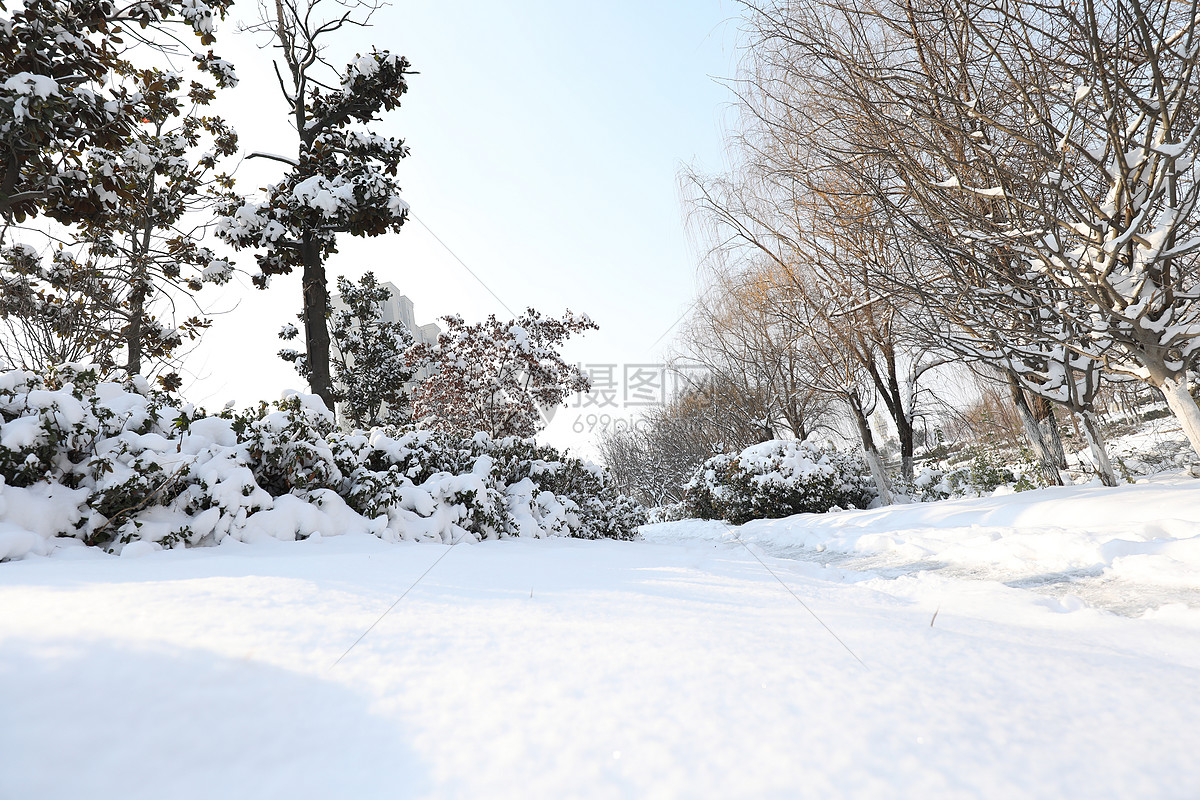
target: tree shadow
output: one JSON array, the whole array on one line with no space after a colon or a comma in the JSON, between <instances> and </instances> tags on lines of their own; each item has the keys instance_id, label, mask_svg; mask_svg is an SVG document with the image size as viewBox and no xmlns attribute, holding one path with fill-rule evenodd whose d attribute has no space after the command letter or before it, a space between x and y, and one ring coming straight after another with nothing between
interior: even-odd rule
<instances>
[{"instance_id":1,"label":"tree shadow","mask_svg":"<svg viewBox=\"0 0 1200 800\"><path fill-rule=\"evenodd\" d=\"M267 798L404 798L426 794L430 781L405 732L394 722L372 712L367 697L335 682L246 659L230 658L202 649L123 647L118 643L94 640L6 638L0 652L0 746L5 766L0 772L0 797L162 799L242 797Z\"/></svg>"}]
</instances>

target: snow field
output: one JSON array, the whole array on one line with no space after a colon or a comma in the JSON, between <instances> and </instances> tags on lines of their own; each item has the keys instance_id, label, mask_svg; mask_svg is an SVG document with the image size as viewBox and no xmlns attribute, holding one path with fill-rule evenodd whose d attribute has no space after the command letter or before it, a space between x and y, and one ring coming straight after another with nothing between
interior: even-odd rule
<instances>
[{"instance_id":1,"label":"snow field","mask_svg":"<svg viewBox=\"0 0 1200 800\"><path fill-rule=\"evenodd\" d=\"M81 547L0 567L0 753L0 798L314 797L1195 797L1200 790L1200 613L1174 605L1133 620L998 584L923 572L896 579L763 555L764 560L868 665L857 664L738 542L679 536L673 543L519 539L458 546L389 543L363 533L288 543L267 541L115 559ZM447 555L337 667L329 666L435 559Z\"/></svg>"}]
</instances>

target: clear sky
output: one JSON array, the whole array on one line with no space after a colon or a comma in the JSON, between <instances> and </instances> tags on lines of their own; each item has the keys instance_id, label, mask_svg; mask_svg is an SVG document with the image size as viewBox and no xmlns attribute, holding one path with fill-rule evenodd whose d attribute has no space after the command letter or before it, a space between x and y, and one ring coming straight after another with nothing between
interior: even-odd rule
<instances>
[{"instance_id":1,"label":"clear sky","mask_svg":"<svg viewBox=\"0 0 1200 800\"><path fill-rule=\"evenodd\" d=\"M519 312L528 305L555 315L568 308L588 314L601 326L567 351L570 359L587 364L637 364L658 362L671 336L663 337L694 296L696 255L688 244L676 177L683 163L719 169L730 93L713 79L734 74L739 7L730 0L616 0L606 3L411 0L383 9L366 31L349 30L330 54L335 63L375 45L407 56L417 71L403 105L375 129L405 138L412 151L399 176L411 209L510 309ZM300 309L299 280L292 275L260 293L243 284L229 292L207 294L218 308L238 307L221 316L187 364L198 379L184 392L210 409L234 399L240 406L302 384L290 367L276 358L276 331ZM400 233L366 241L345 237L327 266L331 284L337 275L357 277L369 269L413 298L420 323L454 312L469 320L511 314L414 220ZM245 151L294 152L295 140L269 66L270 50L259 50L228 21L221 31L219 52L235 61L243 83L226 98L222 111L238 129ZM243 163L237 171L240 191L250 191L274 179L282 165L260 159ZM585 409L560 409L547 438L562 445L582 443L570 430ZM601 412L630 417L637 409L625 406L622 386L617 405ZM252 270L252 255L240 254L239 265Z\"/></svg>"}]
</instances>

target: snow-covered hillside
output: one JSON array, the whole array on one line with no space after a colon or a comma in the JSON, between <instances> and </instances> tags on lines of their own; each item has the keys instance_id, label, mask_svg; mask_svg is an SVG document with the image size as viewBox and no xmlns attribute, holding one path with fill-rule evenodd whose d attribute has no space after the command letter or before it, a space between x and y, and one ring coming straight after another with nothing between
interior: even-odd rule
<instances>
[{"instance_id":1,"label":"snow-covered hillside","mask_svg":"<svg viewBox=\"0 0 1200 800\"><path fill-rule=\"evenodd\" d=\"M646 528L644 541L512 540L456 545L392 543L364 534L154 552L130 559L80 547L0 565L0 797L11 798L794 797L1192 798L1200 788L1200 604L1195 602L1200 485L1179 478L1110 490L1078 487L1002 497L753 523L731 532L724 524L684 522ZM1147 587L1172 592L1117 615L1071 596L1030 591L1030 578L1082 570L1134 593ZM339 656L432 565L436 566L339 662Z\"/></svg>"}]
</instances>

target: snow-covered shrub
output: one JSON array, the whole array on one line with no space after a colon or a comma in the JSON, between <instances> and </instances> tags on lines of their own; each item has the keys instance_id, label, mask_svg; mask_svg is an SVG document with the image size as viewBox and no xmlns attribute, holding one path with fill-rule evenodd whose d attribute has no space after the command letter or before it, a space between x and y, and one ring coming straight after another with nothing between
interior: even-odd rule
<instances>
[{"instance_id":1,"label":"snow-covered shrub","mask_svg":"<svg viewBox=\"0 0 1200 800\"><path fill-rule=\"evenodd\" d=\"M903 495L916 502L934 502L950 498L954 491L954 486L944 470L931 466L923 466L914 476L911 482L895 481L894 488L898 494Z\"/></svg>"},{"instance_id":2,"label":"snow-covered shrub","mask_svg":"<svg viewBox=\"0 0 1200 800\"><path fill-rule=\"evenodd\" d=\"M316 396L289 392L270 409L265 403L233 420L239 442L244 445L256 482L273 496L289 493L300 493L320 489L338 489L342 482L342 475L336 464L329 438L336 428L333 415Z\"/></svg>"},{"instance_id":3,"label":"snow-covered shrub","mask_svg":"<svg viewBox=\"0 0 1200 800\"><path fill-rule=\"evenodd\" d=\"M359 467L351 475L347 498L352 507L365 515L387 514L392 523L407 519L410 530L415 523L410 514L428 517L421 509L440 507L442 528L429 534L445 536L459 530L481 539L527 535L564 535L582 538L632 538L644 517L640 506L614 491L606 471L566 455L549 446L518 438L493 439L481 433L467 440L450 433L425 431L411 432L394 438L375 430L366 441Z\"/></svg>"},{"instance_id":4,"label":"snow-covered shrub","mask_svg":"<svg viewBox=\"0 0 1200 800\"><path fill-rule=\"evenodd\" d=\"M954 473L951 477L953 482L957 477L960 485L965 485L982 494L990 493L1000 486L1014 482L1016 478L1012 471L1005 466L991 447L976 447L971 450L971 459L965 470Z\"/></svg>"},{"instance_id":5,"label":"snow-covered shrub","mask_svg":"<svg viewBox=\"0 0 1200 800\"><path fill-rule=\"evenodd\" d=\"M390 537L457 541L465 537L479 539L498 538L511 532L505 512L506 503L502 490L490 477L491 463L485 456L472 454L469 442L426 432L410 432L395 438L376 429L362 442L362 436L352 436L355 447L361 447L359 463L350 473L345 495L350 505L365 516L386 517Z\"/></svg>"},{"instance_id":6,"label":"snow-covered shrub","mask_svg":"<svg viewBox=\"0 0 1200 800\"><path fill-rule=\"evenodd\" d=\"M737 456L732 454L718 454L704 462L684 488L685 494L684 504L689 516L702 519L719 519L723 517L723 499L732 469Z\"/></svg>"},{"instance_id":7,"label":"snow-covered shrub","mask_svg":"<svg viewBox=\"0 0 1200 800\"><path fill-rule=\"evenodd\" d=\"M703 465L688 486L686 504L693 515L706 519L721 518L738 525L754 519L783 517L799 513L822 513L834 508L865 508L875 496L866 467L857 455L808 442L773 440L747 448L737 455L718 455Z\"/></svg>"},{"instance_id":8,"label":"snow-covered shrub","mask_svg":"<svg viewBox=\"0 0 1200 800\"><path fill-rule=\"evenodd\" d=\"M604 470L530 441L416 431L399 434L382 430L346 432L335 429L332 416L316 398L288 392L281 401L242 412L211 416L156 391L140 378L125 384L98 382L94 371L66 366L43 376L21 371L0 372L0 560L46 550L51 539L67 537L116 550L139 540L146 547L191 546L268 537L290 540L318 533L367 532L386 538L451 542L518 536L633 537L645 516L640 506L615 492Z\"/></svg>"},{"instance_id":9,"label":"snow-covered shrub","mask_svg":"<svg viewBox=\"0 0 1200 800\"><path fill-rule=\"evenodd\" d=\"M580 527L571 534L583 538L604 538L633 539L637 534L637 528L646 523L646 512L641 504L617 490L611 475L607 470L592 463L560 453L552 448L546 448L543 453L553 456L553 468L544 468L548 479L542 482L554 491L574 501Z\"/></svg>"},{"instance_id":10,"label":"snow-covered shrub","mask_svg":"<svg viewBox=\"0 0 1200 800\"><path fill-rule=\"evenodd\" d=\"M590 539L601 538L631 539L636 535L638 527L645 523L645 511L639 503L615 490L610 476L603 468L576 458L558 454L554 450L555 460L541 463L539 474L531 477L536 483L555 495L567 499L567 522L571 536Z\"/></svg>"},{"instance_id":11,"label":"snow-covered shrub","mask_svg":"<svg viewBox=\"0 0 1200 800\"><path fill-rule=\"evenodd\" d=\"M75 536L92 545L116 540L135 514L149 506L171 502L183 488L179 478L184 468L170 439L179 412L167 404L167 398L140 378L125 385L99 382L94 369L65 365L41 375L19 370L0 373L0 468L8 496L20 489L44 485L86 490L78 497L82 501L72 514L72 531L54 530L48 534ZM50 519L61 524L62 515L52 515ZM46 534L47 525L38 525L38 530Z\"/></svg>"},{"instance_id":12,"label":"snow-covered shrub","mask_svg":"<svg viewBox=\"0 0 1200 800\"><path fill-rule=\"evenodd\" d=\"M646 520L647 524L654 524L679 521L687 519L691 516L688 510L688 505L684 502L679 502L660 506L657 506L647 510L646 515Z\"/></svg>"},{"instance_id":13,"label":"snow-covered shrub","mask_svg":"<svg viewBox=\"0 0 1200 800\"><path fill-rule=\"evenodd\" d=\"M896 482L896 491L916 502L934 502L946 499L989 496L1000 487L1021 491L1039 488L1045 484L1031 450L1020 448L1016 461L1007 461L993 445L967 447L963 453L968 459L954 465L938 462L923 467L914 477L912 482Z\"/></svg>"},{"instance_id":14,"label":"snow-covered shrub","mask_svg":"<svg viewBox=\"0 0 1200 800\"><path fill-rule=\"evenodd\" d=\"M249 428L250 412L222 417L206 417L189 420L180 442L181 451L194 457L189 469L189 485L180 497L179 506L182 513L189 518L192 536L188 543L194 544L207 540L219 542L229 535L242 540L247 521L252 515L274 508L275 501L271 493L259 485L253 468L254 462L239 435Z\"/></svg>"}]
</instances>

